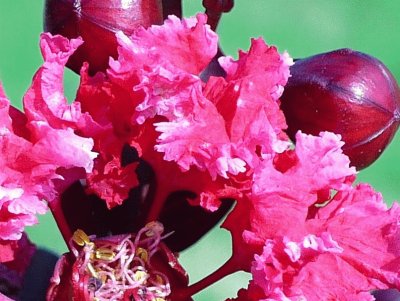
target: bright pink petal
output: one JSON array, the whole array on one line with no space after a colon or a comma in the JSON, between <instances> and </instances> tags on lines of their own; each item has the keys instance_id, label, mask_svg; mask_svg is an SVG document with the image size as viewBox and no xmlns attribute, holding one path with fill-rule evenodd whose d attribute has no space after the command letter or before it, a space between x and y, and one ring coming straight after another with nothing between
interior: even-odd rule
<instances>
[{"instance_id":1,"label":"bright pink petal","mask_svg":"<svg viewBox=\"0 0 400 301\"><path fill-rule=\"evenodd\" d=\"M235 158L233 154L231 145L225 131L224 121L218 113L214 105L205 98L201 99L201 95L193 95L199 98L193 101L193 108L191 113L187 115L169 122L163 122L155 124L157 131L161 132L155 149L165 153L164 159L168 161L176 161L183 170L189 170L191 165L195 165L201 170L208 170L214 179L218 175L227 178L229 173L234 175L245 171L245 162L239 158Z\"/></svg>"},{"instance_id":2,"label":"bright pink petal","mask_svg":"<svg viewBox=\"0 0 400 301\"><path fill-rule=\"evenodd\" d=\"M231 118L230 134L233 141L240 143L242 140L244 145L253 150L257 146L261 147L261 152L268 154L272 151L282 152L288 145L286 137L282 131L286 126L285 120L283 114L280 110L278 100L289 77L289 68L292 63L287 53L282 55L278 53L275 47L270 47L261 39L252 40L249 52L239 52L239 59L236 61L229 57L221 57L219 61L227 73L226 80L229 84L222 92L219 97L224 97L229 90L231 95L236 91L236 99L235 106L230 108L223 108L233 103L225 101L219 101L218 105L221 111L225 111L229 114L236 113ZM237 148L240 149L241 145Z\"/></svg>"},{"instance_id":3,"label":"bright pink petal","mask_svg":"<svg viewBox=\"0 0 400 301\"><path fill-rule=\"evenodd\" d=\"M207 19L204 14L199 14L195 17L181 20L175 16L169 16L161 26L154 25L147 29L141 28L136 31L130 38L137 47L146 48L150 53L149 55L160 59L166 61L185 72L193 74L199 74L208 64L217 52L218 37L210 28L206 23Z\"/></svg>"},{"instance_id":4,"label":"bright pink petal","mask_svg":"<svg viewBox=\"0 0 400 301\"><path fill-rule=\"evenodd\" d=\"M110 208L122 203L128 196L131 189L138 185L138 181L135 171L138 163L122 164L122 155L124 146L134 144L134 137L136 137L138 129L131 125L131 121L135 106L133 98L142 96L124 87L112 84L103 74L98 74L92 78L87 75L87 66L84 66L81 75L81 82L76 100L81 104L83 112L90 114L91 120L83 125L80 129L84 136L91 137L94 142L94 150L99 153L99 157L94 161L94 167L91 173L87 175L87 184L88 192L94 193L105 201Z\"/></svg>"},{"instance_id":5,"label":"bright pink petal","mask_svg":"<svg viewBox=\"0 0 400 301\"><path fill-rule=\"evenodd\" d=\"M78 124L84 121L86 117L82 115L79 103L68 104L63 92L63 79L64 67L69 57L83 41L79 40L68 40L60 36L52 36L49 34L42 34L40 44L42 52L45 62L35 75L32 85L24 97L24 108L28 121L27 126L31 132L31 141L49 150L43 152L41 156L47 156L53 160L53 164L56 164L60 167L70 168L75 166L82 167L89 173L93 166L93 160L97 155L92 152L93 144L90 138L85 138L80 136L75 133ZM40 156L39 152L36 155Z\"/></svg>"},{"instance_id":6,"label":"bright pink petal","mask_svg":"<svg viewBox=\"0 0 400 301\"><path fill-rule=\"evenodd\" d=\"M278 300L287 301L308 300L312 301L327 300L374 300L369 293L370 285L364 275L354 270L354 268L345 261L329 252L323 252L319 254L313 251L304 252L297 260L296 264L293 264L285 249L285 245L280 241L275 241L266 242L263 252L260 256L256 255L252 270L254 284L263 289L265 300ZM250 290L255 289L250 286Z\"/></svg>"},{"instance_id":7,"label":"bright pink petal","mask_svg":"<svg viewBox=\"0 0 400 301\"><path fill-rule=\"evenodd\" d=\"M121 205L124 200L128 198L131 189L139 184L135 172L137 164L130 164L125 167L122 167L120 158L115 158L105 164L100 160L96 161L96 164L103 164L102 168L96 167L92 174L88 175L88 192L95 193L101 198L106 201L108 207L111 208L117 205Z\"/></svg>"},{"instance_id":8,"label":"bright pink petal","mask_svg":"<svg viewBox=\"0 0 400 301\"><path fill-rule=\"evenodd\" d=\"M70 41L62 36L52 36L49 32L41 35L40 45L42 53L44 59L44 63L34 76L32 85L24 97L24 110L30 120L42 121L46 121L54 127L59 127L71 123L77 122L81 116L80 108L78 103L69 105L63 93L63 81L64 67L68 59L77 48L82 43L82 39L75 39Z\"/></svg>"},{"instance_id":9,"label":"bright pink petal","mask_svg":"<svg viewBox=\"0 0 400 301\"><path fill-rule=\"evenodd\" d=\"M318 209L315 215L306 219L302 218L292 221L297 216L287 215L285 223L289 223L291 227L278 227L279 231L273 233L269 232L261 255L256 255L252 267L252 271L254 284L263 289L265 297L274 300L298 300L302 298L313 301L334 299L339 300L372 300L369 292L375 289L400 288L400 257L398 221L400 220L400 208L395 204L389 211L385 206L380 195L376 193L367 185L360 185L354 188L341 191L327 204ZM268 210L264 224L264 230L275 226L271 222L272 211ZM282 205L277 203L277 208Z\"/></svg>"},{"instance_id":10,"label":"bright pink petal","mask_svg":"<svg viewBox=\"0 0 400 301\"><path fill-rule=\"evenodd\" d=\"M339 137L332 133L327 132L323 133L319 137L303 134L299 132L296 136L297 141L294 153L290 150L282 154L277 154L275 158L264 160L255 173L254 177L253 194L256 196L267 196L276 194L293 200L306 207L316 202L319 194L332 189L343 189L348 186L347 177L353 176L356 172L354 168L349 166L350 162L347 156L344 155L341 149L342 143ZM285 160L286 166L283 167L281 160Z\"/></svg>"}]
</instances>

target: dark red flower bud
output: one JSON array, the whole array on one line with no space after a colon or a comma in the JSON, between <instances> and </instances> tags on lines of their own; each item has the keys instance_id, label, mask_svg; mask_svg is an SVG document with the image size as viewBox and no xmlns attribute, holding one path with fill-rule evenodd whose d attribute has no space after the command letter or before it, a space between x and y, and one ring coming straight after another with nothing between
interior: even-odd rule
<instances>
[{"instance_id":1,"label":"dark red flower bud","mask_svg":"<svg viewBox=\"0 0 400 301\"><path fill-rule=\"evenodd\" d=\"M85 42L74 54L69 60L67 66L78 73L84 61L89 62L91 74L98 71L103 71L107 68L109 57L117 58L117 42L114 33L120 30L130 35L138 26L142 26L147 27L153 24L161 24L163 20L161 0L78 0L46 0L44 25L45 31L49 31L53 34L59 34L69 38L74 38L81 36Z\"/></svg>"},{"instance_id":2,"label":"dark red flower bud","mask_svg":"<svg viewBox=\"0 0 400 301\"><path fill-rule=\"evenodd\" d=\"M343 150L350 158L352 164L358 169L366 168L377 159L392 139L399 126L400 118L400 91L395 79L382 62L368 55L348 49L342 49L331 52L317 55L304 59L297 60L290 70L292 75L281 99L282 103L281 107L286 117L288 128L287 133L293 140L297 130L316 135L322 131L330 131L341 135L344 142Z\"/></svg>"}]
</instances>

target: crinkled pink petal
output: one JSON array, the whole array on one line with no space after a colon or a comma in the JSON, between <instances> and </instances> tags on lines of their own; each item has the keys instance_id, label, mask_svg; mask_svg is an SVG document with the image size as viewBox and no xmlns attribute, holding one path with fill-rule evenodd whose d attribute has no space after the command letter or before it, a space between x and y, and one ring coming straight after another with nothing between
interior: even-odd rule
<instances>
[{"instance_id":1,"label":"crinkled pink petal","mask_svg":"<svg viewBox=\"0 0 400 301\"><path fill-rule=\"evenodd\" d=\"M322 252L319 256L317 252L306 253L303 257L301 254L294 264L287 253L285 244L278 240L272 241L266 241L262 255L256 255L253 264L252 271L254 284L263 289L265 300L295 301L302 300L318 301L323 300L374 300L369 293L370 285L365 277L344 261L340 257L336 257L328 252ZM250 290L255 289L250 286Z\"/></svg>"},{"instance_id":2,"label":"crinkled pink petal","mask_svg":"<svg viewBox=\"0 0 400 301\"><path fill-rule=\"evenodd\" d=\"M262 38L252 39L249 52L239 51L239 59L236 61L229 57L222 57L218 60L227 73L226 77L227 81L234 81L246 78L255 82L264 79L264 82L257 83L258 88L254 89L254 91L268 90L273 100L278 100L283 91L283 87L287 82L290 75L289 68L293 64L293 60L289 57L287 53L279 54L276 47L266 45Z\"/></svg>"},{"instance_id":3,"label":"crinkled pink petal","mask_svg":"<svg viewBox=\"0 0 400 301\"><path fill-rule=\"evenodd\" d=\"M97 155L96 153L92 152L93 146L93 140L76 135L72 128L59 129L55 129L49 126L48 124L40 122L31 122L30 124L37 139L33 149L33 155L43 162L66 168L80 167L84 168L89 173L93 167L93 161Z\"/></svg>"},{"instance_id":4,"label":"crinkled pink petal","mask_svg":"<svg viewBox=\"0 0 400 301\"><path fill-rule=\"evenodd\" d=\"M232 153L230 142L226 134L223 120L216 110L215 106L206 99L202 98L194 101L194 105L192 113L188 115L169 122L162 122L155 124L157 131L161 132L156 146L156 150L165 153L164 159L168 161L176 161L183 170L189 170L191 165L195 165L201 170L208 170L213 178L215 179L217 175L227 178L229 173L234 175L245 171L245 162L239 158L235 158ZM199 98L202 96L195 95Z\"/></svg>"},{"instance_id":5,"label":"crinkled pink petal","mask_svg":"<svg viewBox=\"0 0 400 301\"><path fill-rule=\"evenodd\" d=\"M51 158L52 162L59 167L71 168L72 167L82 167L89 173L93 166L93 160L97 155L91 151L94 144L91 139L82 137L76 134L77 125L88 118L82 115L79 102L69 105L63 93L63 79L64 67L69 57L82 42L80 39L70 41L64 37L56 36L46 33L41 35L40 45L45 62L36 74L30 88L24 97L24 109L28 120L27 127L30 129L32 142L39 144L39 148L48 148L42 154L36 153L37 156Z\"/></svg>"},{"instance_id":6,"label":"crinkled pink petal","mask_svg":"<svg viewBox=\"0 0 400 301\"><path fill-rule=\"evenodd\" d=\"M400 213L400 208L396 203L388 210L380 194L375 192L371 187L365 184L361 184L348 191L339 192L329 204L319 209L315 218L308 221L310 227L317 229L324 228L340 245L344 250L341 257L366 277L374 279L378 288L400 287L400 231L399 227Z\"/></svg>"},{"instance_id":7,"label":"crinkled pink petal","mask_svg":"<svg viewBox=\"0 0 400 301\"><path fill-rule=\"evenodd\" d=\"M53 127L59 127L65 125L69 125L78 121L81 115L79 103L68 104L63 92L63 81L64 67L68 59L73 53L82 43L82 39L77 39L69 40L61 36L53 36L48 33L41 34L40 46L44 60L44 64L37 72L34 77L32 85L24 97L24 110L27 115L29 120L44 121L48 122Z\"/></svg>"},{"instance_id":8,"label":"crinkled pink petal","mask_svg":"<svg viewBox=\"0 0 400 301\"><path fill-rule=\"evenodd\" d=\"M125 167L121 167L120 158L115 158L112 160L107 162L103 162L97 159L96 164L103 164L102 168L96 167L92 174L88 175L88 193L94 193L104 200L105 200L109 209L122 204L123 201L128 198L129 192L131 189L139 184L135 172L137 164L130 164Z\"/></svg>"},{"instance_id":9,"label":"crinkled pink petal","mask_svg":"<svg viewBox=\"0 0 400 301\"><path fill-rule=\"evenodd\" d=\"M36 214L42 214L46 212L47 205L42 201L43 196L42 191L47 190L46 186L51 186L50 182L54 175L55 167L47 168L47 172L44 177L37 176L35 172L41 164L32 155L33 144L24 139L12 133L11 118L2 113L2 120L0 120L0 126L2 134L0 138L0 165L1 169L0 176L0 239L10 241L20 239L25 226L31 225L37 222ZM8 100L2 99L2 111L8 111Z\"/></svg>"},{"instance_id":10,"label":"crinkled pink petal","mask_svg":"<svg viewBox=\"0 0 400 301\"><path fill-rule=\"evenodd\" d=\"M125 81L130 77L137 77L140 83L136 83L134 90L144 90L146 96L142 103L136 107L139 112L135 118L141 124L148 118L158 114L162 115L169 114L180 114L180 110L185 110L185 104L190 106L189 102L185 101L185 94L191 94L191 84L200 80L198 76L214 56L217 50L217 36L206 24L206 16L201 14L194 18L181 20L171 15L162 26L153 26L147 29L139 29L129 38L122 33L117 33L117 38L120 45L118 60L111 60L109 74L116 82Z\"/></svg>"},{"instance_id":11,"label":"crinkled pink petal","mask_svg":"<svg viewBox=\"0 0 400 301\"><path fill-rule=\"evenodd\" d=\"M193 74L199 74L208 64L217 52L218 36L212 31L207 23L207 18L205 14L198 14L196 17L180 19L172 15L167 18L162 26L154 25L147 29L139 28L130 38L134 44L139 45L146 48L150 51L152 56L158 57L166 61L185 72Z\"/></svg>"},{"instance_id":12,"label":"crinkled pink petal","mask_svg":"<svg viewBox=\"0 0 400 301\"><path fill-rule=\"evenodd\" d=\"M286 83L289 76L289 69L290 63L287 58L287 54L281 55L277 52L276 48L267 46L262 39L252 40L249 52L240 52L237 62L229 57L221 57L219 61L227 73L225 80L220 78L211 78L207 83L204 94L215 103L220 113L224 117L228 134L231 140L235 145L235 150L238 156L244 159L252 167L256 166L260 155L269 155L273 152L282 152L290 145L283 131L286 127L285 119L279 107L277 90L281 91Z\"/></svg>"},{"instance_id":13,"label":"crinkled pink petal","mask_svg":"<svg viewBox=\"0 0 400 301\"><path fill-rule=\"evenodd\" d=\"M396 204L390 209L386 208L380 196L367 185L360 185L340 192L327 204L319 208L315 216L304 219L297 219L286 232L287 236L281 231L274 233L269 233L261 255L256 255L252 266L253 282L264 290L265 297L274 300L299 300L303 298L314 301L321 300L370 300L370 290L377 289L400 288L400 252L399 243L400 231L397 224L400 219L400 209ZM265 229L271 228L271 211L269 211L264 224ZM294 216L289 216L285 221L290 221Z\"/></svg>"},{"instance_id":14,"label":"crinkled pink petal","mask_svg":"<svg viewBox=\"0 0 400 301\"><path fill-rule=\"evenodd\" d=\"M268 238L276 236L288 236L296 240L301 238L305 232L305 222L309 215L309 206L320 201L321 196L329 196L331 189L349 188L350 186L346 184L347 178L355 173L354 168L350 168L347 156L343 155L340 148L342 144L336 135L325 133L319 137L309 136L299 133L297 136L298 142L294 151L289 150L281 154L276 154L276 158L265 158L254 171L251 200L254 209L247 213L252 227L243 231L243 237L247 244L258 244ZM287 165L283 166L278 160L285 160ZM233 228L229 231L239 231Z\"/></svg>"},{"instance_id":15,"label":"crinkled pink petal","mask_svg":"<svg viewBox=\"0 0 400 301\"><path fill-rule=\"evenodd\" d=\"M128 196L130 190L139 184L137 178L135 171L137 163L132 163L125 166L122 163L122 150L125 145L135 144L134 140L139 130L131 125L132 116L135 111L135 98L142 99L142 94L131 91L126 87L113 84L102 74L100 73L93 77L89 77L87 73L87 66L84 66L81 72L81 83L78 92L77 99L81 104L83 112L89 113L92 119L89 127L85 124L80 130L84 135L93 139L94 143L93 149L99 153L99 157L94 160L94 167L92 173L87 175L87 184L88 192L93 193L102 198L110 208L122 203Z\"/></svg>"},{"instance_id":16,"label":"crinkled pink petal","mask_svg":"<svg viewBox=\"0 0 400 301\"><path fill-rule=\"evenodd\" d=\"M217 52L218 37L210 28L206 23L206 16L203 14L199 14L195 17L181 20L174 16L170 16L162 26L154 25L146 29L142 28L138 29L130 38L121 32L117 32L117 38L119 45L118 53L119 55L118 60L110 59L110 65L109 74L117 77L129 75L143 71L144 73L149 72L152 67L160 67L177 70L181 72L198 75L208 64Z\"/></svg>"},{"instance_id":17,"label":"crinkled pink petal","mask_svg":"<svg viewBox=\"0 0 400 301\"><path fill-rule=\"evenodd\" d=\"M199 78L183 72L174 72L161 67L156 67L153 71L147 73L143 76L139 85L135 86L135 91L143 90L146 96L143 102L136 107L137 113L135 116L135 120L141 125L147 118L151 118L157 115L165 116L168 120L178 117L188 115L193 109L194 105L192 101L193 94L199 94L197 90L202 89L202 84Z\"/></svg>"},{"instance_id":18,"label":"crinkled pink petal","mask_svg":"<svg viewBox=\"0 0 400 301\"><path fill-rule=\"evenodd\" d=\"M339 190L349 186L345 179L355 174L355 168L349 166L350 162L347 156L344 155L341 149L343 143L337 135L327 132L321 133L320 137L302 134L300 131L296 136L297 141L294 154L289 150L290 154L296 158L291 158L291 166L286 166L284 171L280 169L281 165L277 164L281 156L288 161L285 153L281 155L277 154L275 158L271 159L265 159L261 165L256 169L254 177L253 192L255 196L271 195L276 194L293 200L302 203L302 206L308 206L316 202L320 191L335 189Z\"/></svg>"}]
</instances>

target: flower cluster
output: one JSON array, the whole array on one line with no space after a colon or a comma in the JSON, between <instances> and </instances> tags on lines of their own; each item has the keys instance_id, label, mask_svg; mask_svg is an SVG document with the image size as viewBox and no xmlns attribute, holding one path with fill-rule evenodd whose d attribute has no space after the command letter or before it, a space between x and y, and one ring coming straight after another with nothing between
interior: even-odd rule
<instances>
[{"instance_id":1,"label":"flower cluster","mask_svg":"<svg viewBox=\"0 0 400 301\"><path fill-rule=\"evenodd\" d=\"M81 39L68 39L46 33L41 36L40 44L44 60L24 98L24 113L12 108L1 90L1 183L0 262L7 264L15 258L24 227L36 222L36 214L44 213L48 204L65 239L70 242L70 252L62 257L57 265L47 300L112 300L152 300L192 300L191 296L206 286L206 281L188 286L187 277L170 250L178 251L193 243L229 211L222 225L232 234L233 253L214 280L241 270L251 273L252 281L231 300L375 300L370 292L377 289L400 288L400 210L397 204L388 209L379 194L366 184L354 185L356 171L342 151L343 143L338 135L328 132L313 136L298 132L294 146L285 133L286 124L279 100L290 75L289 67L294 63L287 53L280 53L261 39L252 39L249 51L240 51L237 59L222 56L218 61L225 73L224 77L211 76L207 81L202 81L202 74L218 51L218 36L208 27L206 15L200 14L195 17L181 20L171 15L163 25L137 29L130 37L118 31L118 59L111 59L107 71L90 76L88 63L83 65L80 75L81 80L74 103L69 104L63 94L63 71L68 59L81 44ZM125 225L121 220L126 214L131 218ZM164 227L168 237L162 234ZM186 233L188 228L195 233Z\"/></svg>"}]
</instances>

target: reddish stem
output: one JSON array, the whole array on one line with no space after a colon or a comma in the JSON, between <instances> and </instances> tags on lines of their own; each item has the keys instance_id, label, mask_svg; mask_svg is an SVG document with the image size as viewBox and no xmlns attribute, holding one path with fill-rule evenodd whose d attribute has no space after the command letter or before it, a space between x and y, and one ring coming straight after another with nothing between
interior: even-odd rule
<instances>
[{"instance_id":1,"label":"reddish stem","mask_svg":"<svg viewBox=\"0 0 400 301\"><path fill-rule=\"evenodd\" d=\"M169 15L174 15L180 18L182 18L182 5L181 0L163 0L162 2L163 12L163 16L165 20L168 16Z\"/></svg>"},{"instance_id":2,"label":"reddish stem","mask_svg":"<svg viewBox=\"0 0 400 301\"><path fill-rule=\"evenodd\" d=\"M229 12L233 7L234 5L234 0L203 0L203 6L204 6L206 10L205 12L208 18L207 22L210 26L213 31L216 31L218 24L223 13Z\"/></svg>"},{"instance_id":3,"label":"reddish stem","mask_svg":"<svg viewBox=\"0 0 400 301\"><path fill-rule=\"evenodd\" d=\"M227 276L237 272L241 270L233 256L232 256L219 268L211 274L207 276L201 280L193 284L188 287L174 291L171 296L171 300L178 301L184 301L191 300L190 297L203 290L222 279Z\"/></svg>"},{"instance_id":4,"label":"reddish stem","mask_svg":"<svg viewBox=\"0 0 400 301\"><path fill-rule=\"evenodd\" d=\"M70 228L68 225L67 221L66 221L64 213L61 207L61 200L59 199L55 199L48 203L51 212L62 235L64 240L69 248L69 246L68 242L72 236L72 233Z\"/></svg>"}]
</instances>

